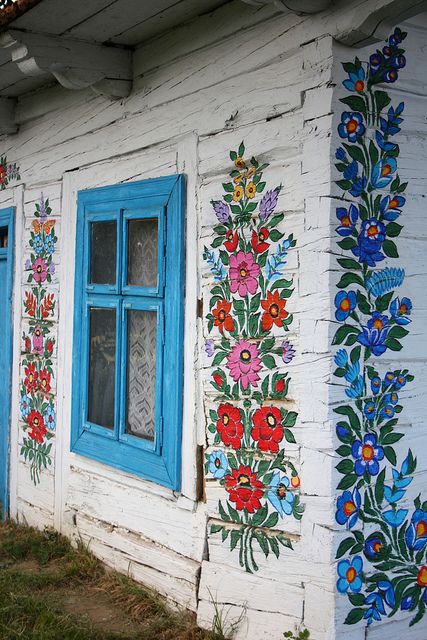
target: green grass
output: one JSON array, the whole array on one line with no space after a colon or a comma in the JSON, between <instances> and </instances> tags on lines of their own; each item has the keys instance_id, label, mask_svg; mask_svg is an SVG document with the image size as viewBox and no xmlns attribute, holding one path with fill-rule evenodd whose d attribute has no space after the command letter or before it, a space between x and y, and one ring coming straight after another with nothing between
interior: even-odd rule
<instances>
[{"instance_id":1,"label":"green grass","mask_svg":"<svg viewBox=\"0 0 427 640\"><path fill-rule=\"evenodd\" d=\"M218 630L211 632L198 629L193 615L187 612L177 613L168 608L164 600L156 593L115 572L106 571L102 564L82 545L77 549L72 548L68 540L51 530L40 531L9 522L0 526L0 640L222 640L225 636ZM115 612L115 630L111 631L109 624L102 622L102 612Z\"/></svg>"}]
</instances>

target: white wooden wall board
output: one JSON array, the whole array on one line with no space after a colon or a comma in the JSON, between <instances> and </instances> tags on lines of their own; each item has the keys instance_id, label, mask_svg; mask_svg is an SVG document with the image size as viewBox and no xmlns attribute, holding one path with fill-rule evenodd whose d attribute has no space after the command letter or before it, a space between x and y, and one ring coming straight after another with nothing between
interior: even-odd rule
<instances>
[{"instance_id":1,"label":"white wooden wall board","mask_svg":"<svg viewBox=\"0 0 427 640\"><path fill-rule=\"evenodd\" d=\"M239 607L229 603L222 608L222 613L226 618L226 623L231 625L239 620L242 620L236 632L233 636L233 640L248 640L249 637L259 640L283 640L283 633L287 630L292 630L303 621L295 616L279 614L279 613L273 615L269 612L248 608ZM216 612L215 607L211 600L200 600L198 605L197 620L200 625L210 629ZM322 638L316 639L313 640L325 640Z\"/></svg>"},{"instance_id":2,"label":"white wooden wall board","mask_svg":"<svg viewBox=\"0 0 427 640\"><path fill-rule=\"evenodd\" d=\"M19 460L17 469L18 502L24 501L39 508L53 516L54 510L54 477L53 473L42 473L40 477L40 483L36 486L30 478L29 465Z\"/></svg>"},{"instance_id":3,"label":"white wooden wall board","mask_svg":"<svg viewBox=\"0 0 427 640\"><path fill-rule=\"evenodd\" d=\"M199 590L199 599L209 601L211 596L220 607L231 602L237 605L244 606L246 602L249 607L254 607L265 612L287 614L302 619L304 606L304 590L301 585L298 586L287 584L285 580L277 580L265 579L262 575L245 573L231 567L208 561L202 561L202 577ZM226 571L227 579L223 579Z\"/></svg>"},{"instance_id":4,"label":"white wooden wall board","mask_svg":"<svg viewBox=\"0 0 427 640\"><path fill-rule=\"evenodd\" d=\"M47 84L46 77L26 77L22 76L22 79L16 79L9 84L1 89L2 96L6 97L10 97L14 98L29 92L34 91Z\"/></svg>"},{"instance_id":5,"label":"white wooden wall board","mask_svg":"<svg viewBox=\"0 0 427 640\"><path fill-rule=\"evenodd\" d=\"M304 581L304 592L305 597L304 606L304 626L309 629L313 637L317 639L317 634L325 634L328 639L334 637L335 617L335 601L336 595L333 583L330 588L326 588L314 580L308 579Z\"/></svg>"},{"instance_id":6,"label":"white wooden wall board","mask_svg":"<svg viewBox=\"0 0 427 640\"><path fill-rule=\"evenodd\" d=\"M272 4L261 8L241 7L240 0L236 2L230 2L214 11L164 33L146 42L142 41L135 52L134 61L135 75L141 75L157 67L169 64L173 61L182 58L196 51L203 51L219 41L226 41L236 35L236 30L245 37L246 31L256 29L261 23L266 36L275 20L283 18L283 16ZM300 21L297 16L290 14L286 18L290 29ZM274 20L270 20L274 15Z\"/></svg>"},{"instance_id":7,"label":"white wooden wall board","mask_svg":"<svg viewBox=\"0 0 427 640\"><path fill-rule=\"evenodd\" d=\"M51 511L47 511L37 506L22 499L20 499L17 508L15 519L20 523L37 528L37 529L42 530L46 527L53 527L54 523L53 513Z\"/></svg>"},{"instance_id":8,"label":"white wooden wall board","mask_svg":"<svg viewBox=\"0 0 427 640\"><path fill-rule=\"evenodd\" d=\"M414 613L408 615L402 616L400 620L398 619L401 614L396 616L397 619L394 619L390 621L383 620L378 624L367 629L366 640L383 640L386 638L401 638L405 640L425 640L426 635L425 624L423 626L423 621L412 627L409 627L409 623ZM341 640L341 636L337 635L337 639Z\"/></svg>"}]
</instances>

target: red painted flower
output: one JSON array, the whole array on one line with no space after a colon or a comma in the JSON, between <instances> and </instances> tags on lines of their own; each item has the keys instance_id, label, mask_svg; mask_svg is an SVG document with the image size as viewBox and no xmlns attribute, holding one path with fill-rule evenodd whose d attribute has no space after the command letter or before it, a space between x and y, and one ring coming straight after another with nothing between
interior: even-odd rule
<instances>
[{"instance_id":1,"label":"red painted flower","mask_svg":"<svg viewBox=\"0 0 427 640\"><path fill-rule=\"evenodd\" d=\"M233 252L236 250L238 243L238 235L236 230L233 235L233 230L229 230L226 235L226 239L224 243L224 245L228 252Z\"/></svg>"},{"instance_id":2,"label":"red painted flower","mask_svg":"<svg viewBox=\"0 0 427 640\"><path fill-rule=\"evenodd\" d=\"M265 252L269 247L269 243L266 242L269 236L269 232L266 227L262 227L257 234L255 230L252 233L252 237L251 241L252 247L255 253L259 254Z\"/></svg>"},{"instance_id":3,"label":"red painted flower","mask_svg":"<svg viewBox=\"0 0 427 640\"><path fill-rule=\"evenodd\" d=\"M218 387L222 387L223 381L223 379L221 375L219 374L215 374L214 373L213 378Z\"/></svg>"},{"instance_id":4,"label":"red painted flower","mask_svg":"<svg viewBox=\"0 0 427 640\"><path fill-rule=\"evenodd\" d=\"M42 392L47 393L51 390L51 376L49 372L48 373L46 369L44 369L39 372L39 388L40 388Z\"/></svg>"},{"instance_id":5,"label":"red painted flower","mask_svg":"<svg viewBox=\"0 0 427 640\"><path fill-rule=\"evenodd\" d=\"M214 322L214 326L218 326L217 327L222 334L224 329L230 332L234 331L235 327L234 321L230 313L231 308L231 304L224 299L218 301L216 308L212 310L213 315L215 319Z\"/></svg>"},{"instance_id":6,"label":"red painted flower","mask_svg":"<svg viewBox=\"0 0 427 640\"><path fill-rule=\"evenodd\" d=\"M272 293L267 290L267 297L265 300L261 300L261 305L264 311L261 322L263 331L268 331L272 329L273 324L279 327L283 326L283 319L287 318L289 314L285 309L286 300L280 298L277 290Z\"/></svg>"},{"instance_id":7,"label":"red painted flower","mask_svg":"<svg viewBox=\"0 0 427 640\"><path fill-rule=\"evenodd\" d=\"M283 438L284 432L281 422L281 413L279 408L270 406L272 407L262 407L256 410L253 416L253 425L251 434L254 441L258 443L258 447L261 451L275 453L279 452L279 444Z\"/></svg>"},{"instance_id":8,"label":"red painted flower","mask_svg":"<svg viewBox=\"0 0 427 640\"><path fill-rule=\"evenodd\" d=\"M46 433L46 429L42 415L38 411L34 410L29 413L28 419L28 425L30 429L28 433L29 437L33 440L36 440L39 444L43 444L43 438Z\"/></svg>"},{"instance_id":9,"label":"red painted flower","mask_svg":"<svg viewBox=\"0 0 427 640\"><path fill-rule=\"evenodd\" d=\"M36 365L33 363L29 363L25 368L25 373L24 386L25 384L27 394L31 394L36 389L38 381L38 373L36 369Z\"/></svg>"},{"instance_id":10,"label":"red painted flower","mask_svg":"<svg viewBox=\"0 0 427 640\"><path fill-rule=\"evenodd\" d=\"M256 473L252 472L250 466L240 465L238 470L232 469L230 474L225 475L225 487L230 496L230 501L235 503L237 511L245 509L249 514L261 508L260 498L262 498L264 491L264 484L257 479Z\"/></svg>"},{"instance_id":11,"label":"red painted flower","mask_svg":"<svg viewBox=\"0 0 427 640\"><path fill-rule=\"evenodd\" d=\"M218 414L219 418L217 422L217 430L221 437L222 442L227 446L231 445L234 450L241 449L241 437L242 439L244 429L241 420L240 410L228 403L224 404L221 404L218 409Z\"/></svg>"},{"instance_id":12,"label":"red painted flower","mask_svg":"<svg viewBox=\"0 0 427 640\"><path fill-rule=\"evenodd\" d=\"M52 354L53 350L53 341L50 339L49 339L46 344L46 349L48 353L48 354Z\"/></svg>"},{"instance_id":13,"label":"red painted flower","mask_svg":"<svg viewBox=\"0 0 427 640\"><path fill-rule=\"evenodd\" d=\"M2 185L5 181L7 174L7 170L5 165L4 164L0 164L0 185Z\"/></svg>"},{"instance_id":14,"label":"red painted flower","mask_svg":"<svg viewBox=\"0 0 427 640\"><path fill-rule=\"evenodd\" d=\"M417 584L422 587L427 587L427 565L423 565L420 569L417 576Z\"/></svg>"},{"instance_id":15,"label":"red painted flower","mask_svg":"<svg viewBox=\"0 0 427 640\"><path fill-rule=\"evenodd\" d=\"M31 350L31 341L29 336L26 336L25 339L25 343L24 341L25 347L25 352L29 353Z\"/></svg>"},{"instance_id":16,"label":"red painted flower","mask_svg":"<svg viewBox=\"0 0 427 640\"><path fill-rule=\"evenodd\" d=\"M283 377L276 381L275 388L276 393L281 393L284 391L285 387L285 380Z\"/></svg>"}]
</instances>

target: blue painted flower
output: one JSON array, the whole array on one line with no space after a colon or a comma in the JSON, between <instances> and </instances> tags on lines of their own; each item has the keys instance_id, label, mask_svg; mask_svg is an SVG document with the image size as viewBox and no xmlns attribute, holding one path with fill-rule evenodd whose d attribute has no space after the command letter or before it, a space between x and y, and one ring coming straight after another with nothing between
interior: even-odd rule
<instances>
[{"instance_id":1,"label":"blue painted flower","mask_svg":"<svg viewBox=\"0 0 427 640\"><path fill-rule=\"evenodd\" d=\"M394 55L392 63L396 69L401 69L405 67L406 65L406 58L403 54L399 54L395 56Z\"/></svg>"},{"instance_id":2,"label":"blue painted flower","mask_svg":"<svg viewBox=\"0 0 427 640\"><path fill-rule=\"evenodd\" d=\"M346 423L337 423L336 428L337 437L342 441L346 441L350 438L351 434L351 432L348 427Z\"/></svg>"},{"instance_id":3,"label":"blue painted flower","mask_svg":"<svg viewBox=\"0 0 427 640\"><path fill-rule=\"evenodd\" d=\"M366 539L364 543L364 553L367 559L372 562L379 559L383 555L386 548L386 541L384 535L380 532L376 532L369 535Z\"/></svg>"},{"instance_id":4,"label":"blue painted flower","mask_svg":"<svg viewBox=\"0 0 427 640\"><path fill-rule=\"evenodd\" d=\"M365 401L364 412L365 415L368 420L372 420L374 419L376 415L376 411L375 404L373 401L367 401L366 403Z\"/></svg>"},{"instance_id":5,"label":"blue painted flower","mask_svg":"<svg viewBox=\"0 0 427 640\"><path fill-rule=\"evenodd\" d=\"M360 66L355 72L350 72L348 79L344 80L343 84L345 88L352 92L362 93L365 88L365 73L364 68Z\"/></svg>"},{"instance_id":6,"label":"blue painted flower","mask_svg":"<svg viewBox=\"0 0 427 640\"><path fill-rule=\"evenodd\" d=\"M358 173L358 164L356 160L351 161L343 171L343 177L347 180L352 181L357 177Z\"/></svg>"},{"instance_id":7,"label":"blue painted flower","mask_svg":"<svg viewBox=\"0 0 427 640\"><path fill-rule=\"evenodd\" d=\"M364 383L363 378L364 377L360 376L352 383L351 387L346 389L345 391L346 395L350 398L357 398L362 396L364 392Z\"/></svg>"},{"instance_id":8,"label":"blue painted flower","mask_svg":"<svg viewBox=\"0 0 427 640\"><path fill-rule=\"evenodd\" d=\"M336 150L335 155L336 159L339 161L345 161L347 158L345 151L342 147L340 147Z\"/></svg>"},{"instance_id":9,"label":"blue painted flower","mask_svg":"<svg viewBox=\"0 0 427 640\"><path fill-rule=\"evenodd\" d=\"M382 189L389 185L392 181L394 177L393 173L394 174L397 168L397 163L394 157L386 157L381 159L376 163L372 169L371 177L371 181L372 185L375 189Z\"/></svg>"},{"instance_id":10,"label":"blue painted flower","mask_svg":"<svg viewBox=\"0 0 427 640\"><path fill-rule=\"evenodd\" d=\"M39 255L43 250L44 248L44 244L42 236L38 234L34 236L33 243L33 248L35 252L35 253Z\"/></svg>"},{"instance_id":11,"label":"blue painted flower","mask_svg":"<svg viewBox=\"0 0 427 640\"><path fill-rule=\"evenodd\" d=\"M384 451L382 447L377 444L377 434L369 433L363 437L363 443L359 440L355 441L352 446L352 455L355 459L355 463L354 468L355 472L358 476L362 476L366 472L371 475L377 475L379 471L379 463L384 457Z\"/></svg>"},{"instance_id":12,"label":"blue painted flower","mask_svg":"<svg viewBox=\"0 0 427 640\"><path fill-rule=\"evenodd\" d=\"M367 185L367 178L364 176L360 177L357 177L353 182L352 186L349 190L349 193L355 197L359 197L365 190Z\"/></svg>"},{"instance_id":13,"label":"blue painted flower","mask_svg":"<svg viewBox=\"0 0 427 640\"><path fill-rule=\"evenodd\" d=\"M405 493L405 491L400 489L393 489L393 488L386 485L384 487L384 496L386 500L389 504L394 504L396 503L404 497Z\"/></svg>"},{"instance_id":14,"label":"blue painted flower","mask_svg":"<svg viewBox=\"0 0 427 640\"><path fill-rule=\"evenodd\" d=\"M394 380L394 386L396 390L398 390L405 386L407 381L406 378L406 376L400 374L396 376Z\"/></svg>"},{"instance_id":15,"label":"blue painted flower","mask_svg":"<svg viewBox=\"0 0 427 640\"><path fill-rule=\"evenodd\" d=\"M359 377L360 371L360 365L359 361L356 361L356 362L350 365L347 370L345 376L346 381L350 382L351 383L355 382Z\"/></svg>"},{"instance_id":16,"label":"blue painted flower","mask_svg":"<svg viewBox=\"0 0 427 640\"><path fill-rule=\"evenodd\" d=\"M386 604L391 608L393 608L395 604L395 595L394 588L391 582L387 580L379 580L377 585Z\"/></svg>"},{"instance_id":17,"label":"blue painted flower","mask_svg":"<svg viewBox=\"0 0 427 640\"><path fill-rule=\"evenodd\" d=\"M351 235L354 229L359 216L358 208L355 205L351 204L348 210L344 207L338 207L336 211L336 215L339 221L340 221L340 225L336 228L336 232L341 236L345 237Z\"/></svg>"},{"instance_id":18,"label":"blue painted flower","mask_svg":"<svg viewBox=\"0 0 427 640\"><path fill-rule=\"evenodd\" d=\"M335 355L334 359L337 366L343 368L347 366L348 360L348 355L346 350L344 349L339 349Z\"/></svg>"},{"instance_id":19,"label":"blue painted flower","mask_svg":"<svg viewBox=\"0 0 427 640\"><path fill-rule=\"evenodd\" d=\"M385 404L387 405L383 406L380 412L380 418L383 419L390 419L394 417L395 411L394 406L390 404Z\"/></svg>"},{"instance_id":20,"label":"blue painted flower","mask_svg":"<svg viewBox=\"0 0 427 640\"><path fill-rule=\"evenodd\" d=\"M341 116L341 122L338 128L338 132L341 138L346 138L352 143L356 142L358 137L362 136L365 132L365 127L363 123L363 119L361 114L357 112L350 112L344 111Z\"/></svg>"},{"instance_id":21,"label":"blue painted flower","mask_svg":"<svg viewBox=\"0 0 427 640\"><path fill-rule=\"evenodd\" d=\"M227 472L229 468L228 461L226 455L222 451L218 450L211 453L209 457L209 473L211 473L215 479L222 479Z\"/></svg>"},{"instance_id":22,"label":"blue painted flower","mask_svg":"<svg viewBox=\"0 0 427 640\"><path fill-rule=\"evenodd\" d=\"M396 27L392 35L389 36L388 41L391 47L392 46L396 46L401 43L404 38L404 35L399 27Z\"/></svg>"},{"instance_id":23,"label":"blue painted flower","mask_svg":"<svg viewBox=\"0 0 427 640\"><path fill-rule=\"evenodd\" d=\"M396 68L392 67L391 67L383 73L382 78L386 83L393 83L397 81L398 77L398 72Z\"/></svg>"},{"instance_id":24,"label":"blue painted flower","mask_svg":"<svg viewBox=\"0 0 427 640\"><path fill-rule=\"evenodd\" d=\"M407 468L405 472L401 471L400 474L396 469L392 469L393 481L394 486L397 488L406 488L412 482L413 478L413 477L409 476L405 476L405 473L407 473ZM402 470L405 463L405 461L402 465Z\"/></svg>"},{"instance_id":25,"label":"blue painted flower","mask_svg":"<svg viewBox=\"0 0 427 640\"><path fill-rule=\"evenodd\" d=\"M353 491L344 491L337 499L336 521L341 525L346 524L349 529L353 527L356 523L358 518L358 514L361 504L361 498L359 490L355 487Z\"/></svg>"},{"instance_id":26,"label":"blue painted flower","mask_svg":"<svg viewBox=\"0 0 427 640\"><path fill-rule=\"evenodd\" d=\"M381 388L381 379L377 376L375 376L371 381L371 389L374 395L376 395L380 392Z\"/></svg>"},{"instance_id":27,"label":"blue painted flower","mask_svg":"<svg viewBox=\"0 0 427 640\"><path fill-rule=\"evenodd\" d=\"M407 596L402 599L401 604L401 610L409 610L413 608L415 601L413 596Z\"/></svg>"},{"instance_id":28,"label":"blue painted flower","mask_svg":"<svg viewBox=\"0 0 427 640\"><path fill-rule=\"evenodd\" d=\"M54 431L56 427L56 416L54 408L52 405L49 405L45 413L44 417L44 421L45 425L49 430Z\"/></svg>"},{"instance_id":29,"label":"blue painted flower","mask_svg":"<svg viewBox=\"0 0 427 640\"><path fill-rule=\"evenodd\" d=\"M360 592L362 588L362 581L361 574L363 567L363 559L359 556L354 556L351 561L347 560L343 560L338 563L337 570L339 578L337 582L337 588L340 593L345 593L349 590L354 593Z\"/></svg>"},{"instance_id":30,"label":"blue painted flower","mask_svg":"<svg viewBox=\"0 0 427 640\"><path fill-rule=\"evenodd\" d=\"M349 316L356 306L356 293L353 291L345 292L347 291L341 291L336 294L335 299L335 303L336 309L335 316L338 321L342 321L349 317Z\"/></svg>"},{"instance_id":31,"label":"blue painted flower","mask_svg":"<svg viewBox=\"0 0 427 640\"><path fill-rule=\"evenodd\" d=\"M415 551L419 551L425 547L427 543L427 510L423 509L416 509L412 515L410 523L405 534L405 539L409 548Z\"/></svg>"},{"instance_id":32,"label":"blue painted flower","mask_svg":"<svg viewBox=\"0 0 427 640\"><path fill-rule=\"evenodd\" d=\"M30 412L30 398L25 394L21 397L20 404L20 408L23 419L24 418L28 417L28 416Z\"/></svg>"},{"instance_id":33,"label":"blue painted flower","mask_svg":"<svg viewBox=\"0 0 427 640\"><path fill-rule=\"evenodd\" d=\"M391 142L386 139L385 135L383 135L380 131L376 130L375 135L376 141L379 148L384 151L387 152L394 150L397 146L397 144Z\"/></svg>"},{"instance_id":34,"label":"blue painted flower","mask_svg":"<svg viewBox=\"0 0 427 640\"><path fill-rule=\"evenodd\" d=\"M385 390L387 388L394 383L395 379L395 374L391 371L389 371L385 374L384 379L384 386Z\"/></svg>"},{"instance_id":35,"label":"blue painted flower","mask_svg":"<svg viewBox=\"0 0 427 640\"><path fill-rule=\"evenodd\" d=\"M397 195L392 196L386 196L381 199L380 206L380 211L384 219L388 221L395 221L399 216L402 212L401 209L404 205L406 201L405 197Z\"/></svg>"},{"instance_id":36,"label":"blue painted flower","mask_svg":"<svg viewBox=\"0 0 427 640\"><path fill-rule=\"evenodd\" d=\"M373 217L363 222L358 239L358 245L352 249L353 254L357 257L361 263L365 263L371 267L375 267L376 263L384 259L384 255L381 253L382 245L386 237L386 229L384 224Z\"/></svg>"},{"instance_id":37,"label":"blue painted flower","mask_svg":"<svg viewBox=\"0 0 427 640\"><path fill-rule=\"evenodd\" d=\"M381 53L378 51L375 53L370 55L369 61L371 70L374 71L378 70L381 65L383 61L383 57Z\"/></svg>"},{"instance_id":38,"label":"blue painted flower","mask_svg":"<svg viewBox=\"0 0 427 640\"><path fill-rule=\"evenodd\" d=\"M400 527L404 521L408 513L408 509L400 509L396 510L392 510L382 513L384 519L391 527L396 528Z\"/></svg>"},{"instance_id":39,"label":"blue painted flower","mask_svg":"<svg viewBox=\"0 0 427 640\"><path fill-rule=\"evenodd\" d=\"M396 297L392 302L390 306L390 312L395 322L399 325L405 325L409 324L412 320L408 317L411 313L412 307L412 303L410 299L406 297L400 298Z\"/></svg>"},{"instance_id":40,"label":"blue painted flower","mask_svg":"<svg viewBox=\"0 0 427 640\"><path fill-rule=\"evenodd\" d=\"M285 515L291 515L293 511L293 505L295 500L295 496L289 488L290 482L289 478L278 471L276 471L273 476L270 482L270 489L267 494L267 498L282 518Z\"/></svg>"},{"instance_id":41,"label":"blue painted flower","mask_svg":"<svg viewBox=\"0 0 427 640\"><path fill-rule=\"evenodd\" d=\"M391 392L384 395L384 402L387 404L396 405L398 402L398 394L395 392Z\"/></svg>"},{"instance_id":42,"label":"blue painted flower","mask_svg":"<svg viewBox=\"0 0 427 640\"><path fill-rule=\"evenodd\" d=\"M380 127L383 134L387 136L391 136L395 135L401 131L401 129L399 125L403 122L403 118L400 117L404 109L404 104L402 101L396 108L390 107L387 114L387 119L380 117Z\"/></svg>"},{"instance_id":43,"label":"blue painted flower","mask_svg":"<svg viewBox=\"0 0 427 640\"><path fill-rule=\"evenodd\" d=\"M54 235L51 233L45 237L44 247L45 251L49 254L53 254L55 250L55 246Z\"/></svg>"},{"instance_id":44,"label":"blue painted flower","mask_svg":"<svg viewBox=\"0 0 427 640\"><path fill-rule=\"evenodd\" d=\"M376 311L372 313L372 317L357 338L357 341L364 346L370 348L372 352L375 356L381 356L387 349L385 342L388 332L388 320L387 316L383 315Z\"/></svg>"},{"instance_id":45,"label":"blue painted flower","mask_svg":"<svg viewBox=\"0 0 427 640\"><path fill-rule=\"evenodd\" d=\"M384 606L383 600L380 594L376 593L370 593L365 599L365 604L370 606L365 612L363 617L367 620L368 625L372 624L373 620L379 621L381 620L381 616L386 614Z\"/></svg>"}]
</instances>

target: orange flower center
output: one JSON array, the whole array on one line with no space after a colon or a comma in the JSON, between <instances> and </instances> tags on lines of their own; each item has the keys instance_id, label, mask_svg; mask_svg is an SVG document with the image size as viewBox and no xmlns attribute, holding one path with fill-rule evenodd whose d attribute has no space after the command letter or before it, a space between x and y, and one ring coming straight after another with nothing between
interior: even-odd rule
<instances>
[{"instance_id":1,"label":"orange flower center","mask_svg":"<svg viewBox=\"0 0 427 640\"><path fill-rule=\"evenodd\" d=\"M349 121L346 126L348 134L349 132L350 134L355 132L358 126L358 122L355 120L353 119Z\"/></svg>"},{"instance_id":2,"label":"orange flower center","mask_svg":"<svg viewBox=\"0 0 427 640\"><path fill-rule=\"evenodd\" d=\"M36 416L33 421L34 426L38 427L39 423L39 420Z\"/></svg>"},{"instance_id":3,"label":"orange flower center","mask_svg":"<svg viewBox=\"0 0 427 640\"><path fill-rule=\"evenodd\" d=\"M379 553L383 546L384 545L380 542L378 541L373 544L373 549L375 553Z\"/></svg>"},{"instance_id":4,"label":"orange flower center","mask_svg":"<svg viewBox=\"0 0 427 640\"><path fill-rule=\"evenodd\" d=\"M351 501L346 501L344 505L343 510L346 516L347 515L348 516L352 514L356 509L355 504Z\"/></svg>"},{"instance_id":5,"label":"orange flower center","mask_svg":"<svg viewBox=\"0 0 427 640\"><path fill-rule=\"evenodd\" d=\"M277 493L277 494L279 498L284 499L286 496L287 492L286 487L282 484L278 486Z\"/></svg>"},{"instance_id":6,"label":"orange flower center","mask_svg":"<svg viewBox=\"0 0 427 640\"><path fill-rule=\"evenodd\" d=\"M374 328L380 330L383 328L383 324L382 320L378 319L375 319L373 323Z\"/></svg>"},{"instance_id":7,"label":"orange flower center","mask_svg":"<svg viewBox=\"0 0 427 640\"><path fill-rule=\"evenodd\" d=\"M226 315L225 311L221 309L218 314L218 319L222 322L224 322Z\"/></svg>"},{"instance_id":8,"label":"orange flower center","mask_svg":"<svg viewBox=\"0 0 427 640\"><path fill-rule=\"evenodd\" d=\"M362 92L364 89L365 83L361 80L357 80L355 83L355 91L358 92Z\"/></svg>"},{"instance_id":9,"label":"orange flower center","mask_svg":"<svg viewBox=\"0 0 427 640\"><path fill-rule=\"evenodd\" d=\"M381 173L382 176L386 176L390 174L391 172L391 167L389 164L385 164L382 168Z\"/></svg>"},{"instance_id":10,"label":"orange flower center","mask_svg":"<svg viewBox=\"0 0 427 640\"><path fill-rule=\"evenodd\" d=\"M346 577L348 582L351 583L354 581L357 576L357 574L356 570L352 567L351 567L347 570L346 575Z\"/></svg>"},{"instance_id":11,"label":"orange flower center","mask_svg":"<svg viewBox=\"0 0 427 640\"><path fill-rule=\"evenodd\" d=\"M269 425L273 427L276 425L276 420L273 414L269 413L267 416L266 420Z\"/></svg>"},{"instance_id":12,"label":"orange flower center","mask_svg":"<svg viewBox=\"0 0 427 640\"><path fill-rule=\"evenodd\" d=\"M226 414L225 414L222 419L223 424L226 425L229 423L229 416Z\"/></svg>"},{"instance_id":13,"label":"orange flower center","mask_svg":"<svg viewBox=\"0 0 427 640\"><path fill-rule=\"evenodd\" d=\"M389 208L393 208L391 209L397 208L398 204L397 200L394 198L390 201L389 206Z\"/></svg>"},{"instance_id":14,"label":"orange flower center","mask_svg":"<svg viewBox=\"0 0 427 640\"><path fill-rule=\"evenodd\" d=\"M349 217L348 216L344 216L341 220L341 225L347 227L351 226L351 222Z\"/></svg>"},{"instance_id":15,"label":"orange flower center","mask_svg":"<svg viewBox=\"0 0 427 640\"><path fill-rule=\"evenodd\" d=\"M416 528L416 536L419 537L425 536L427 533L427 524L425 521L421 521L417 523Z\"/></svg>"},{"instance_id":16,"label":"orange flower center","mask_svg":"<svg viewBox=\"0 0 427 640\"><path fill-rule=\"evenodd\" d=\"M259 235L259 239L262 243L265 239L265 237L264 233L260 233Z\"/></svg>"},{"instance_id":17,"label":"orange flower center","mask_svg":"<svg viewBox=\"0 0 427 640\"><path fill-rule=\"evenodd\" d=\"M269 311L271 316L273 317L277 317L279 314L279 308L277 304L274 304L270 306Z\"/></svg>"},{"instance_id":18,"label":"orange flower center","mask_svg":"<svg viewBox=\"0 0 427 640\"><path fill-rule=\"evenodd\" d=\"M406 314L408 310L407 305L403 304L401 304L399 308L398 313L400 315L404 315Z\"/></svg>"},{"instance_id":19,"label":"orange flower center","mask_svg":"<svg viewBox=\"0 0 427 640\"><path fill-rule=\"evenodd\" d=\"M242 278L245 278L247 274L247 270L243 268L240 270L240 274Z\"/></svg>"},{"instance_id":20,"label":"orange flower center","mask_svg":"<svg viewBox=\"0 0 427 640\"><path fill-rule=\"evenodd\" d=\"M362 449L362 456L364 459L369 461L373 459L374 457L374 450L372 446L368 445L364 445Z\"/></svg>"},{"instance_id":21,"label":"orange flower center","mask_svg":"<svg viewBox=\"0 0 427 640\"><path fill-rule=\"evenodd\" d=\"M296 488L299 487L300 483L300 478L297 476L295 476L291 478L291 483L292 487Z\"/></svg>"},{"instance_id":22,"label":"orange flower center","mask_svg":"<svg viewBox=\"0 0 427 640\"><path fill-rule=\"evenodd\" d=\"M419 571L417 578L417 582L419 586L423 587L427 586L427 565L423 565Z\"/></svg>"},{"instance_id":23,"label":"orange flower center","mask_svg":"<svg viewBox=\"0 0 427 640\"><path fill-rule=\"evenodd\" d=\"M221 463L219 459L220 458L216 458L214 464L216 468L219 468L221 465Z\"/></svg>"},{"instance_id":24,"label":"orange flower center","mask_svg":"<svg viewBox=\"0 0 427 640\"><path fill-rule=\"evenodd\" d=\"M248 350L244 350L241 352L241 356L240 356L242 361L246 362L250 361L251 355L249 351Z\"/></svg>"},{"instance_id":25,"label":"orange flower center","mask_svg":"<svg viewBox=\"0 0 427 640\"><path fill-rule=\"evenodd\" d=\"M240 485L250 485L250 478L246 475L245 475L241 474L243 475L238 476L238 481Z\"/></svg>"},{"instance_id":26,"label":"orange flower center","mask_svg":"<svg viewBox=\"0 0 427 640\"><path fill-rule=\"evenodd\" d=\"M340 304L340 308L344 311L349 311L350 307L350 303L348 299L349 298L344 298Z\"/></svg>"},{"instance_id":27,"label":"orange flower center","mask_svg":"<svg viewBox=\"0 0 427 640\"><path fill-rule=\"evenodd\" d=\"M32 373L31 373L28 375L28 379L30 383L32 383L34 378Z\"/></svg>"},{"instance_id":28,"label":"orange flower center","mask_svg":"<svg viewBox=\"0 0 427 640\"><path fill-rule=\"evenodd\" d=\"M37 271L39 273L41 273L42 269L43 268L39 265L38 264Z\"/></svg>"},{"instance_id":29,"label":"orange flower center","mask_svg":"<svg viewBox=\"0 0 427 640\"><path fill-rule=\"evenodd\" d=\"M373 225L369 227L367 231L367 235L370 237L374 236L378 234L378 227L375 225Z\"/></svg>"}]
</instances>

